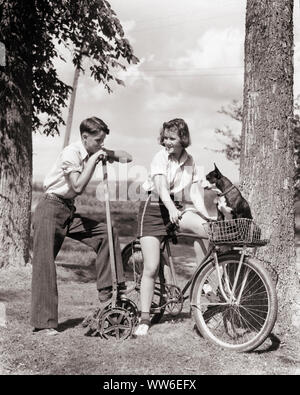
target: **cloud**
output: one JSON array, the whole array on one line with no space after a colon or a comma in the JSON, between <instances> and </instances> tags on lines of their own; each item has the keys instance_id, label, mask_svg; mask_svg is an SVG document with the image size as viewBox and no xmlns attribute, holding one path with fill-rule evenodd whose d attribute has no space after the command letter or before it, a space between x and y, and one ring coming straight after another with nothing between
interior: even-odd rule
<instances>
[{"instance_id":1,"label":"cloud","mask_svg":"<svg viewBox=\"0 0 300 395\"><path fill-rule=\"evenodd\" d=\"M142 70L141 69L142 65L146 62L146 58L140 58L138 64L131 64L127 66L126 65L126 70L120 70L116 73L116 77L122 80L126 85L126 87L135 85L137 82L141 81L145 82L146 81L151 82L151 78ZM152 55L149 55L149 58L152 58Z\"/></svg>"},{"instance_id":2,"label":"cloud","mask_svg":"<svg viewBox=\"0 0 300 395\"><path fill-rule=\"evenodd\" d=\"M33 179L41 181L44 177L49 171L53 165L63 147L63 136L55 136L55 137L43 135L37 133L33 135Z\"/></svg>"},{"instance_id":3,"label":"cloud","mask_svg":"<svg viewBox=\"0 0 300 395\"><path fill-rule=\"evenodd\" d=\"M131 0L127 3L122 0L111 0L111 4L122 24L136 55L140 60L139 65L127 65L127 71L116 74L120 79L125 80L126 87L112 84L113 93L109 94L86 73L80 75L74 114L71 141L79 139L79 124L86 117L96 115L103 119L109 126L111 132L107 138L107 147L114 149L125 149L134 156L134 164L149 168L152 157L160 148L157 139L163 122L176 117L183 117L187 122L191 130L193 144L189 149L191 153L195 154L199 165L204 165L206 170L210 170L216 155L204 147L218 147L213 128L223 126L226 121L225 117L216 112L234 98L239 99L242 93L242 75L237 77L236 72L243 69L230 69L229 66L242 66L242 55L245 1L213 0L209 1L187 0L185 2L173 0L153 0L150 5L149 0ZM44 173L53 162L61 149L65 127L61 127L62 137L50 138L35 138L34 174ZM57 61L58 70L64 81L72 85L74 67L71 61L71 53L62 46L61 53L66 56L67 63ZM225 159L221 155L217 155L218 164ZM227 77L216 74L235 74Z\"/></svg>"},{"instance_id":4,"label":"cloud","mask_svg":"<svg viewBox=\"0 0 300 395\"><path fill-rule=\"evenodd\" d=\"M223 30L211 29L205 32L197 41L197 45L193 48L189 48L185 50L182 56L171 58L168 63L167 67L159 73L156 73L156 80L155 82L157 91L168 91L170 94L175 91L185 92L186 94L198 97L212 98L216 100L226 100L241 97L243 80L243 35L239 29L228 28Z\"/></svg>"},{"instance_id":5,"label":"cloud","mask_svg":"<svg viewBox=\"0 0 300 395\"><path fill-rule=\"evenodd\" d=\"M131 45L134 45L136 41L135 37L131 33L133 29L134 31L135 25L136 27L136 22L133 20L121 20L120 22L123 28L125 35L125 36L129 41Z\"/></svg>"},{"instance_id":6,"label":"cloud","mask_svg":"<svg viewBox=\"0 0 300 395\"><path fill-rule=\"evenodd\" d=\"M160 92L152 98L150 98L146 104L146 109L152 111L164 111L171 108L178 107L182 102L182 96L181 94L173 95L168 95L167 93L161 92Z\"/></svg>"},{"instance_id":7,"label":"cloud","mask_svg":"<svg viewBox=\"0 0 300 395\"><path fill-rule=\"evenodd\" d=\"M72 62L72 51L70 46L70 48L66 47L62 44L59 45L55 40L54 40L59 57L60 55L64 60L58 57L54 59L53 63L55 68L57 71L59 78L64 82L69 85L72 85L72 83L74 75L75 67L73 63Z\"/></svg>"},{"instance_id":8,"label":"cloud","mask_svg":"<svg viewBox=\"0 0 300 395\"><path fill-rule=\"evenodd\" d=\"M240 66L242 61L243 39L243 33L238 29L229 27L223 30L217 29L209 29L197 40L197 48L186 51L186 55L175 60L171 60L170 65L179 68L183 67L190 68L210 68L219 67L223 68L229 66Z\"/></svg>"}]
</instances>

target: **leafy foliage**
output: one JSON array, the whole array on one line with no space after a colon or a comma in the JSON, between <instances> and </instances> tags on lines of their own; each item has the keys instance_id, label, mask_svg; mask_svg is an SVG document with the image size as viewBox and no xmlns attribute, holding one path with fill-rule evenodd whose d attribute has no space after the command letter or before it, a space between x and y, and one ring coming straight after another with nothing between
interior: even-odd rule
<instances>
[{"instance_id":1,"label":"leafy foliage","mask_svg":"<svg viewBox=\"0 0 300 395\"><path fill-rule=\"evenodd\" d=\"M219 128L215 129L215 133L219 134L228 139L229 139L229 143L224 142L225 146L225 148L221 150L217 150L219 152L225 153L227 159L233 161L237 164L239 163L241 147L241 140L240 136L236 136L228 126L226 126L222 129Z\"/></svg>"},{"instance_id":2,"label":"leafy foliage","mask_svg":"<svg viewBox=\"0 0 300 395\"><path fill-rule=\"evenodd\" d=\"M129 41L124 37L124 32L120 22L107 0L0 0L0 14L1 18L0 41L4 43L7 50L9 66L15 63L9 57L13 53L19 68L24 64L31 66L33 84L31 93L33 110L32 114L33 130L37 130L42 126L46 135L58 133L58 125L64 123L61 114L61 109L66 106L68 97L72 88L59 79L54 64L55 59L62 58L57 49L57 44L61 44L68 48L72 51L74 65L84 71L82 64L83 56L87 56L92 64L89 68L89 73L111 93L110 83L114 81L120 85L124 82L115 77L112 70L116 68L126 69L125 65L120 61L121 57L129 63L137 64L138 60L134 55ZM5 100L9 100L9 98L19 96L18 87L13 85L6 68L0 68L0 84L1 92L5 92ZM42 113L47 119L43 125L39 117ZM16 74L17 68L9 72Z\"/></svg>"},{"instance_id":3,"label":"leafy foliage","mask_svg":"<svg viewBox=\"0 0 300 395\"><path fill-rule=\"evenodd\" d=\"M219 128L215 129L215 133L220 135L224 137L228 141L227 142L223 140L224 148L220 150L215 150L218 152L224 153L227 159L239 164L240 155L241 147L241 134L236 135L229 126L224 126L224 128ZM219 112L219 113L224 114L237 121L241 123L242 121L242 106L240 102L234 99L229 105L225 107L223 106Z\"/></svg>"},{"instance_id":4,"label":"leafy foliage","mask_svg":"<svg viewBox=\"0 0 300 395\"><path fill-rule=\"evenodd\" d=\"M227 159L239 164L240 155L241 149L241 134L236 135L229 126L224 126L224 128L219 128L215 129L215 133L221 135L227 139L227 142L223 141L225 148L216 151L224 153ZM295 181L295 193L296 201L300 200L300 95L298 95L295 101L294 106L295 113L293 122L294 126L295 140L295 164L296 168ZM241 123L243 114L242 103L234 99L231 104L226 107L222 107L219 112L223 114L227 115L233 119Z\"/></svg>"}]
</instances>

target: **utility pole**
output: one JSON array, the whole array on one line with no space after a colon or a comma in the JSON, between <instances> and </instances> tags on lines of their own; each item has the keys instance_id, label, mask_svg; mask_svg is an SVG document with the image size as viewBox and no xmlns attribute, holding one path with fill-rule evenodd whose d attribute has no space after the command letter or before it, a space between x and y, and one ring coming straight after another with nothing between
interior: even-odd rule
<instances>
[{"instance_id":1,"label":"utility pole","mask_svg":"<svg viewBox=\"0 0 300 395\"><path fill-rule=\"evenodd\" d=\"M70 138L73 119L74 108L78 83L80 72L80 68L78 65L75 70L74 75L72 90L68 115L66 127L66 129L63 147L64 149L69 143ZM83 42L82 48L80 52L80 64L84 55L88 55L87 45Z\"/></svg>"},{"instance_id":2,"label":"utility pole","mask_svg":"<svg viewBox=\"0 0 300 395\"><path fill-rule=\"evenodd\" d=\"M63 148L65 148L69 143L72 125L74 108L75 101L76 97L76 93L77 89L79 76L80 72L80 68L76 67L74 75L72 90L68 115L64 140Z\"/></svg>"}]
</instances>

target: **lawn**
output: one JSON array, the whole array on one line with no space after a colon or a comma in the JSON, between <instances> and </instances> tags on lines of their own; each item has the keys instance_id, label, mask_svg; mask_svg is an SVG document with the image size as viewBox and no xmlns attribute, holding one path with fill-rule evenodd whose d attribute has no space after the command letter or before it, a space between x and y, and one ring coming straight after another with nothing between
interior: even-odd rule
<instances>
[{"instance_id":1,"label":"lawn","mask_svg":"<svg viewBox=\"0 0 300 395\"><path fill-rule=\"evenodd\" d=\"M300 373L299 343L297 338L289 338L288 343L284 337L271 337L260 348L250 353L238 354L223 350L204 340L197 332L189 312L189 306L185 304L183 310L176 319L166 314L160 323L152 327L148 337L118 341L85 336L87 330L81 326L82 319L97 306L97 295L92 271L88 270L88 275L83 274L84 270L67 270L60 265L58 269L59 309L59 327L60 335L48 338L32 334L29 323L30 290L31 272L30 267L19 269L9 269L3 272L0 281L0 298L6 302L8 323L7 328L0 328L0 370L1 374L76 375L120 375L124 374L137 375L206 375L210 374L221 375L241 374L262 375L291 375ZM189 262L181 271L180 278L188 276L193 262Z\"/></svg>"},{"instance_id":2,"label":"lawn","mask_svg":"<svg viewBox=\"0 0 300 395\"><path fill-rule=\"evenodd\" d=\"M32 334L29 322L31 271L30 265L24 268L10 268L1 272L0 283L0 300L6 304L8 324L6 328L0 327L0 374L19 375L23 374L36 375L88 375L176 375L240 375L244 374L261 375L292 375L300 373L299 338L290 334L288 338L275 332L258 349L250 353L238 354L223 350L203 339L195 329L193 320L190 315L189 304L185 302L183 310L176 319L166 313L159 324L152 327L147 338L130 339L122 341L110 340L86 336L86 329L81 326L82 319L97 307L97 298L94 263L95 253L80 243L67 239L57 258L57 267L59 298L59 335L54 337L44 337ZM123 202L121 209L119 204L112 204L112 214L120 231L122 247L134 237L136 222L137 204ZM189 245L178 245L173 247L176 271L182 284L191 274L196 261ZM83 198L78 207L80 211L100 219L104 217L104 206L87 197L85 203ZM35 194L33 205L38 197Z\"/></svg>"}]
</instances>

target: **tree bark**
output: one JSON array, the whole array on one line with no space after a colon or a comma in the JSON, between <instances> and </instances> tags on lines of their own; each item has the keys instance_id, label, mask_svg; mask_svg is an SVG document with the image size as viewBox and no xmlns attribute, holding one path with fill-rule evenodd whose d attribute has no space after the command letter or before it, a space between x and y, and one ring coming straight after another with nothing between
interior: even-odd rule
<instances>
[{"instance_id":1,"label":"tree bark","mask_svg":"<svg viewBox=\"0 0 300 395\"><path fill-rule=\"evenodd\" d=\"M21 12L15 14L14 18L4 20L0 39L4 41L6 52L5 66L0 67L1 104L0 109L0 232L0 268L12 265L25 265L29 259L29 249L32 173L32 102L32 66L30 62L31 49L28 34L32 29L29 16L30 12L25 12L23 16ZM7 1L3 7L10 7ZM31 1L28 1L27 6L31 6ZM30 55L24 57L26 53Z\"/></svg>"},{"instance_id":2,"label":"tree bark","mask_svg":"<svg viewBox=\"0 0 300 395\"><path fill-rule=\"evenodd\" d=\"M248 0L246 15L244 95L241 158L241 184L243 193L250 203L256 221L262 224L262 230L270 235L270 243L265 247L259 249L259 257L265 261L277 283L279 306L278 324L280 330L286 331L294 325L300 328L298 283L296 268L295 244L294 185L294 137L292 121L293 115L293 0Z\"/></svg>"}]
</instances>

